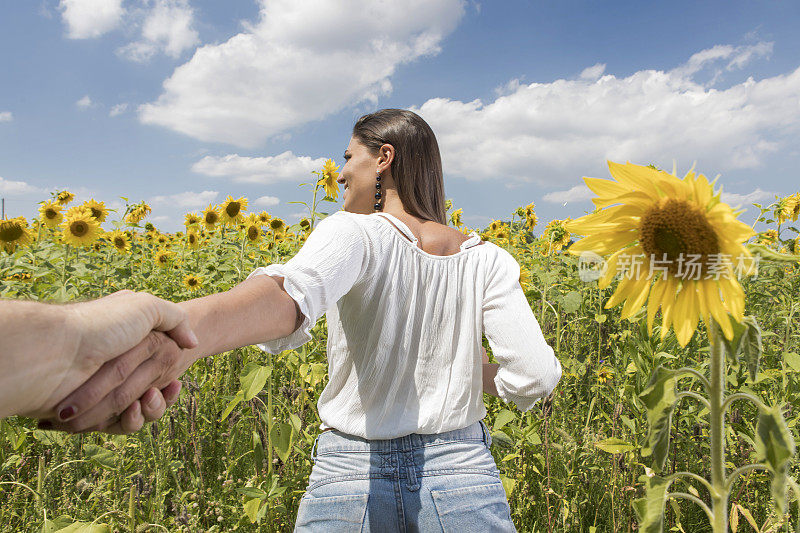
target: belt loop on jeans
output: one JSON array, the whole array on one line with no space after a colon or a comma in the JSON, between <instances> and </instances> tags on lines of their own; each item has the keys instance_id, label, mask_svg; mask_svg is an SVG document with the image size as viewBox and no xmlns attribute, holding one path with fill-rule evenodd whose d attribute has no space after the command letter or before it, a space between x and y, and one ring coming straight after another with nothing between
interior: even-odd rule
<instances>
[{"instance_id":1,"label":"belt loop on jeans","mask_svg":"<svg viewBox=\"0 0 800 533\"><path fill-rule=\"evenodd\" d=\"M489 447L490 449L491 445L492 439L487 426L486 425L483 421L484 420L479 420L481 427L483 435L483 440L488 449Z\"/></svg>"},{"instance_id":2,"label":"belt loop on jeans","mask_svg":"<svg viewBox=\"0 0 800 533\"><path fill-rule=\"evenodd\" d=\"M319 438L319 434L315 439L311 449L311 453L310 456L312 460L312 462L316 463L316 456L315 454L317 445Z\"/></svg>"}]
</instances>

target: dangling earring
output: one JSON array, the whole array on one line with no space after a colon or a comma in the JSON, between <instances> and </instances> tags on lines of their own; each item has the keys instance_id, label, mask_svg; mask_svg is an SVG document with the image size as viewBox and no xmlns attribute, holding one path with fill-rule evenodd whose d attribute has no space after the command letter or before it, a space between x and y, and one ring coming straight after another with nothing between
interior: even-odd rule
<instances>
[{"instance_id":1,"label":"dangling earring","mask_svg":"<svg viewBox=\"0 0 800 533\"><path fill-rule=\"evenodd\" d=\"M380 204L381 198L381 177L378 171L376 178L377 181L376 186L377 192L375 193L376 203L374 204L374 208L376 212L381 210L381 202Z\"/></svg>"}]
</instances>

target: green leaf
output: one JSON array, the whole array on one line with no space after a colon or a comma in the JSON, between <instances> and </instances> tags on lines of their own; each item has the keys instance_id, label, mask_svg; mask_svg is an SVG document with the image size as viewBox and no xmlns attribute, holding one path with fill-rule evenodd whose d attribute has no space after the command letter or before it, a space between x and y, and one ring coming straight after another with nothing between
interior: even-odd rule
<instances>
[{"instance_id":1,"label":"green leaf","mask_svg":"<svg viewBox=\"0 0 800 533\"><path fill-rule=\"evenodd\" d=\"M290 423L276 422L272 427L270 435L270 444L274 446L279 457L284 463L288 460L292 447L294 434L293 427Z\"/></svg>"},{"instance_id":2,"label":"green leaf","mask_svg":"<svg viewBox=\"0 0 800 533\"><path fill-rule=\"evenodd\" d=\"M667 489L668 485L666 479L656 475L650 477L643 475L638 479L645 482L646 496L633 501L633 506L639 521L639 527L638 531L642 533L663 533L663 519L664 509L667 498Z\"/></svg>"},{"instance_id":3,"label":"green leaf","mask_svg":"<svg viewBox=\"0 0 800 533\"><path fill-rule=\"evenodd\" d=\"M502 444L502 445L513 448L515 445L514 441L505 433L502 431L495 431L491 433L492 443Z\"/></svg>"},{"instance_id":4,"label":"green leaf","mask_svg":"<svg viewBox=\"0 0 800 533\"><path fill-rule=\"evenodd\" d=\"M263 490L259 488L253 487L238 487L234 490L239 493L249 498L266 499L267 493Z\"/></svg>"},{"instance_id":5,"label":"green leaf","mask_svg":"<svg viewBox=\"0 0 800 533\"><path fill-rule=\"evenodd\" d=\"M244 505L244 512L246 516L250 519L251 523L255 523L257 519L258 512L262 502L262 500L258 499L254 499L247 501Z\"/></svg>"},{"instance_id":6,"label":"green leaf","mask_svg":"<svg viewBox=\"0 0 800 533\"><path fill-rule=\"evenodd\" d=\"M785 352L783 355L783 359L790 368L796 372L800 372L800 357L797 353L791 352Z\"/></svg>"},{"instance_id":7,"label":"green leaf","mask_svg":"<svg viewBox=\"0 0 800 533\"><path fill-rule=\"evenodd\" d=\"M594 443L594 446L605 452L615 454L630 451L635 449L634 445L630 444L625 441L618 438L611 437Z\"/></svg>"},{"instance_id":8,"label":"green leaf","mask_svg":"<svg viewBox=\"0 0 800 533\"><path fill-rule=\"evenodd\" d=\"M564 296L562 303L562 311L567 314L575 312L579 309L583 301L581 294L577 291L571 291Z\"/></svg>"},{"instance_id":9,"label":"green leaf","mask_svg":"<svg viewBox=\"0 0 800 533\"><path fill-rule=\"evenodd\" d=\"M652 468L658 471L664 468L669 449L671 418L676 402L676 385L675 370L657 366L646 387L639 396L647 409L648 427L647 445L641 451L643 457L653 456Z\"/></svg>"},{"instance_id":10,"label":"green leaf","mask_svg":"<svg viewBox=\"0 0 800 533\"><path fill-rule=\"evenodd\" d=\"M84 451L84 456L89 460L101 467L109 469L117 469L117 454L114 452L105 448L92 444L86 444L83 449Z\"/></svg>"},{"instance_id":11,"label":"green leaf","mask_svg":"<svg viewBox=\"0 0 800 533\"><path fill-rule=\"evenodd\" d=\"M504 409L497 414L494 422L493 429L496 431L500 429L508 423L515 419L516 417L514 413L507 409Z\"/></svg>"},{"instance_id":12,"label":"green leaf","mask_svg":"<svg viewBox=\"0 0 800 533\"><path fill-rule=\"evenodd\" d=\"M221 421L223 421L229 416L232 411L237 405L243 401L244 397L244 392L240 390L237 393L235 397L231 400L226 408L223 412L221 417Z\"/></svg>"},{"instance_id":13,"label":"green leaf","mask_svg":"<svg viewBox=\"0 0 800 533\"><path fill-rule=\"evenodd\" d=\"M244 401L249 401L259 393L263 389L266 384L267 380L271 374L271 367L263 366L253 363L248 363L245 367L240 376L241 388L244 394Z\"/></svg>"},{"instance_id":14,"label":"green leaf","mask_svg":"<svg viewBox=\"0 0 800 533\"><path fill-rule=\"evenodd\" d=\"M47 533L109 533L110 529L106 524L102 524L79 521L75 521L68 516L64 515L52 520L46 520L44 526L43 531Z\"/></svg>"},{"instance_id":15,"label":"green leaf","mask_svg":"<svg viewBox=\"0 0 800 533\"><path fill-rule=\"evenodd\" d=\"M789 463L795 452L795 444L794 439L787 426L779 406L773 406L760 410L756 430L755 441L756 445L755 449L757 459L767 465L773 475L771 486L772 497L776 505L776 509L782 514L786 513L786 475Z\"/></svg>"},{"instance_id":16,"label":"green leaf","mask_svg":"<svg viewBox=\"0 0 800 533\"><path fill-rule=\"evenodd\" d=\"M755 380L758 372L759 362L763 351L761 339L761 332L754 316L745 316L743 322L747 327L747 331L743 334L740 347L741 355L747 363L751 382Z\"/></svg>"}]
</instances>

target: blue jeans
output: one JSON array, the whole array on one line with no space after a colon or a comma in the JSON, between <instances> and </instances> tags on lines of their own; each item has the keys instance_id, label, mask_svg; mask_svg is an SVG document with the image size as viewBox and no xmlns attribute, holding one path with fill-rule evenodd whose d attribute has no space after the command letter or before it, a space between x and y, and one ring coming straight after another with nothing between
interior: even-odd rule
<instances>
[{"instance_id":1,"label":"blue jeans","mask_svg":"<svg viewBox=\"0 0 800 533\"><path fill-rule=\"evenodd\" d=\"M482 419L465 428L434 434L412 434L387 440L370 440L333 430L322 432L315 440L311 456L314 462L306 491L300 501L294 532L384 532L459 533L516 532L510 514L510 509L494 458L490 453L491 437Z\"/></svg>"}]
</instances>

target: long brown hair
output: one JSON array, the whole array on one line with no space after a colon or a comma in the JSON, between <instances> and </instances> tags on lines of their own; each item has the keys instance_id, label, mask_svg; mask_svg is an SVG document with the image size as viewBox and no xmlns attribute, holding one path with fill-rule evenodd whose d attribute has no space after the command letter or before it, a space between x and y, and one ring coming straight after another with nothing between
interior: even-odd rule
<instances>
[{"instance_id":1,"label":"long brown hair","mask_svg":"<svg viewBox=\"0 0 800 533\"><path fill-rule=\"evenodd\" d=\"M389 108L361 116L354 125L352 136L367 147L372 155L378 155L380 146L387 143L394 147L395 153L391 166L391 173L400 199L406 211L413 215L426 220L431 220L446 225L446 213L441 159L437 141L431 128L421 117L409 110Z\"/></svg>"}]
</instances>

